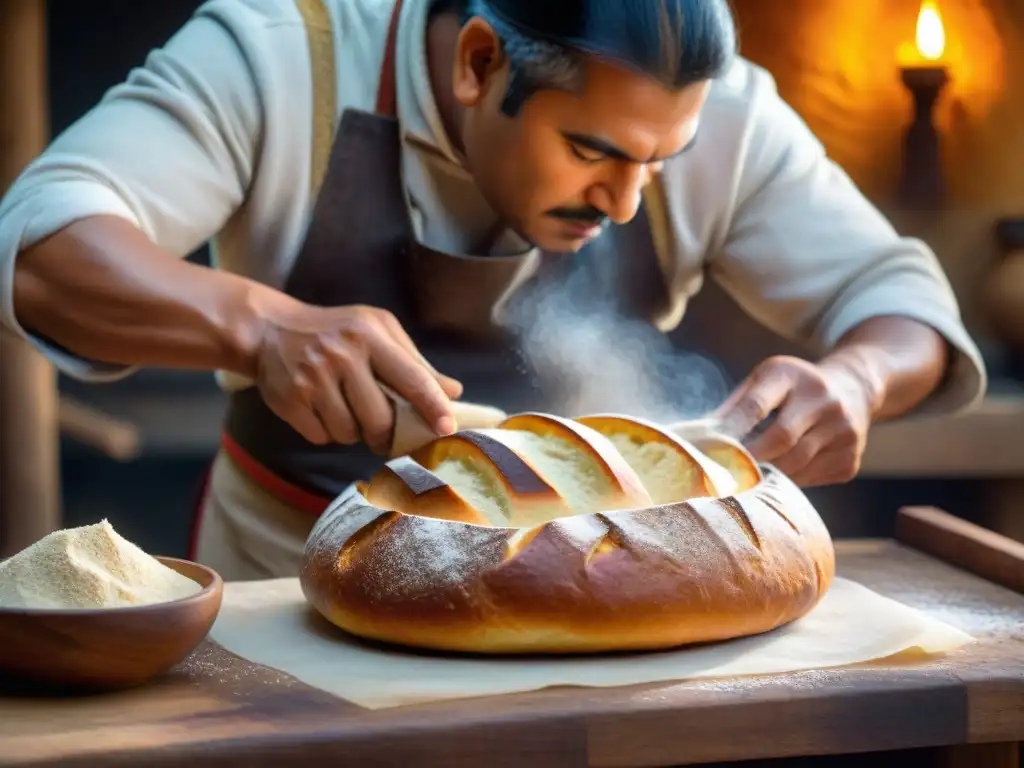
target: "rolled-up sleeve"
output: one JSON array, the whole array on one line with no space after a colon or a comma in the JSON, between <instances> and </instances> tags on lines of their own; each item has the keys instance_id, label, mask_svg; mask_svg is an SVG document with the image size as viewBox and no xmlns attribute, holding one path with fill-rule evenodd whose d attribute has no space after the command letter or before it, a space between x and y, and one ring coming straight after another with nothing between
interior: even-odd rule
<instances>
[{"instance_id":1,"label":"rolled-up sleeve","mask_svg":"<svg viewBox=\"0 0 1024 768\"><path fill-rule=\"evenodd\" d=\"M963 325L955 295L935 255L922 241L901 237L881 213L860 192L845 173L827 157L822 146L802 120L782 100L772 88L760 88L748 128L734 214L721 253L712 260L710 273L754 318L785 337L807 343L822 351L833 347L843 335L867 319L880 316L906 316L928 325L946 338L952 351L951 365L941 386L914 410L915 415L959 412L978 402L986 390L986 372L979 350Z\"/></svg>"},{"instance_id":2,"label":"rolled-up sleeve","mask_svg":"<svg viewBox=\"0 0 1024 768\"><path fill-rule=\"evenodd\" d=\"M199 9L192 18L166 45L150 54L145 63L105 95L101 102L52 142L49 147L24 170L0 203L0 323L33 343L64 373L85 380L108 380L127 375L131 369L84 360L23 331L12 307L15 260L20 252L79 219L100 215L119 216L133 223L158 245L177 256L187 255L215 235L244 200L253 173L254 157L262 127L260 96L243 40L246 25L265 23L257 14L246 15L245 4L227 0L214 0Z\"/></svg>"}]
</instances>

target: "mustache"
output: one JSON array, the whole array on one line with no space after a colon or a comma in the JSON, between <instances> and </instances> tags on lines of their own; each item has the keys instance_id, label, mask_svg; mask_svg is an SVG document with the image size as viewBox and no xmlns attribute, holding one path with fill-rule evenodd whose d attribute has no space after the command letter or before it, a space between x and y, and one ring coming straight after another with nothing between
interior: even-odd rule
<instances>
[{"instance_id":1,"label":"mustache","mask_svg":"<svg viewBox=\"0 0 1024 768\"><path fill-rule=\"evenodd\" d=\"M583 206L575 208L563 207L550 210L547 215L559 219L572 222L581 222L589 224L603 224L607 218L606 214L600 210L592 206Z\"/></svg>"}]
</instances>

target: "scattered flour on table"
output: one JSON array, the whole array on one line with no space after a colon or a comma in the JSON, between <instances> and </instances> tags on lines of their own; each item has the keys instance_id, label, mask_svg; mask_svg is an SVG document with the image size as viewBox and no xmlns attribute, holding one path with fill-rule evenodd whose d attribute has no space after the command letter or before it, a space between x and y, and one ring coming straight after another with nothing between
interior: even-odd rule
<instances>
[{"instance_id":1,"label":"scattered flour on table","mask_svg":"<svg viewBox=\"0 0 1024 768\"><path fill-rule=\"evenodd\" d=\"M97 524L54 532L0 564L0 608L57 609L95 609L124 607L169 602L197 593L201 588L199 584L169 568L118 534L106 519Z\"/></svg>"}]
</instances>

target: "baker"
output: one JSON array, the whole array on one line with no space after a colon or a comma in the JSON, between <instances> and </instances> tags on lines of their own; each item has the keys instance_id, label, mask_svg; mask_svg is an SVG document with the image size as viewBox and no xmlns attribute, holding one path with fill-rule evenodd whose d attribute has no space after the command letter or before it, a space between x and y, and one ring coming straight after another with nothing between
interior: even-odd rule
<instances>
[{"instance_id":1,"label":"baker","mask_svg":"<svg viewBox=\"0 0 1024 768\"><path fill-rule=\"evenodd\" d=\"M4 327L30 340L65 374L96 383L118 379L147 364L216 371L231 396L223 437L203 502L196 557L232 580L293 574L310 527L332 497L378 467L392 437L394 412L387 388L407 399L440 436L453 430L451 401L459 397L504 408L558 411L566 393L522 363L511 318L529 314L532 298L572 278L609 311L662 333L676 327L706 270L768 328L826 351L814 361L774 356L756 368L719 410L724 419L745 429L777 414L749 447L805 485L846 481L856 473L870 423L910 412L952 412L969 407L983 395L986 375L937 260L921 242L901 238L827 157L809 130L777 94L769 74L737 56L734 23L725 0L211 0L168 42L28 166L0 207L0 292ZM180 258L212 240L213 270Z\"/></svg>"}]
</instances>

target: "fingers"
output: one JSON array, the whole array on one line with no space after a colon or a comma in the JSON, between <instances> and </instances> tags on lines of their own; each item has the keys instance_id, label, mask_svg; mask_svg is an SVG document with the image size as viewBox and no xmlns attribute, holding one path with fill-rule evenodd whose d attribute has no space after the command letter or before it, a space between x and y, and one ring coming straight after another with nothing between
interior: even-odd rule
<instances>
[{"instance_id":1,"label":"fingers","mask_svg":"<svg viewBox=\"0 0 1024 768\"><path fill-rule=\"evenodd\" d=\"M390 445L394 421L394 414L391 402L382 391L375 377L367 357L346 349L333 349L332 354L336 382L340 379L341 390L355 418L363 441L376 453L385 455Z\"/></svg>"},{"instance_id":2,"label":"fingers","mask_svg":"<svg viewBox=\"0 0 1024 768\"><path fill-rule=\"evenodd\" d=\"M462 382L435 371L435 376L443 391L450 400L459 399L463 393L463 387Z\"/></svg>"},{"instance_id":3,"label":"fingers","mask_svg":"<svg viewBox=\"0 0 1024 768\"><path fill-rule=\"evenodd\" d=\"M859 474L861 452L842 445L833 445L821 451L802 469L788 475L798 486L809 487L844 483L854 479Z\"/></svg>"},{"instance_id":4,"label":"fingers","mask_svg":"<svg viewBox=\"0 0 1024 768\"><path fill-rule=\"evenodd\" d=\"M318 360L312 371L316 383L312 397L312 406L328 436L335 443L350 445L359 441L360 429L342 392L332 366L321 355L317 355Z\"/></svg>"},{"instance_id":5,"label":"fingers","mask_svg":"<svg viewBox=\"0 0 1024 768\"><path fill-rule=\"evenodd\" d=\"M764 362L730 397L719 409L718 414L724 429L744 441L748 449L760 461L771 463L799 484L807 486L846 482L858 474L870 419L860 398L836 375L805 361L777 356ZM775 410L775 418L758 434L752 434L752 430Z\"/></svg>"},{"instance_id":6,"label":"fingers","mask_svg":"<svg viewBox=\"0 0 1024 768\"><path fill-rule=\"evenodd\" d=\"M786 400L792 390L793 382L784 370L772 367L763 367L754 371L730 396L716 412L723 430L737 439L743 440L762 422Z\"/></svg>"},{"instance_id":7,"label":"fingers","mask_svg":"<svg viewBox=\"0 0 1024 768\"><path fill-rule=\"evenodd\" d=\"M261 394L269 408L280 418L286 422L310 443L318 445L326 444L329 440L329 435L324 425L318 417L313 405L315 387L306 375L300 371L293 374L283 369L273 370L280 366L272 365L266 366L272 370L264 373L259 383Z\"/></svg>"},{"instance_id":8,"label":"fingers","mask_svg":"<svg viewBox=\"0 0 1024 768\"><path fill-rule=\"evenodd\" d=\"M828 449L831 437L827 429L819 425L815 425L800 434L789 446L782 450L770 459L760 459L772 463L777 468L791 478L805 472L815 462L822 451Z\"/></svg>"},{"instance_id":9,"label":"fingers","mask_svg":"<svg viewBox=\"0 0 1024 768\"><path fill-rule=\"evenodd\" d=\"M747 448L759 461L772 462L785 471L777 462L781 457L786 457L804 443L805 438L818 421L818 411L815 401L805 399L789 398L784 403L772 423L759 434L746 441Z\"/></svg>"},{"instance_id":10,"label":"fingers","mask_svg":"<svg viewBox=\"0 0 1024 768\"><path fill-rule=\"evenodd\" d=\"M463 386L460 382L437 371L421 354L411 338L394 315L390 312L380 311L380 320L394 342L404 350L412 358L421 362L435 378L446 396L450 399L456 399L462 396Z\"/></svg>"},{"instance_id":11,"label":"fingers","mask_svg":"<svg viewBox=\"0 0 1024 768\"><path fill-rule=\"evenodd\" d=\"M431 428L439 435L451 434L457 428L452 414L450 397L446 392L438 378L421 362L422 358L413 357L407 350L389 338L376 339L370 351L372 369L383 381L409 402Z\"/></svg>"},{"instance_id":12,"label":"fingers","mask_svg":"<svg viewBox=\"0 0 1024 768\"><path fill-rule=\"evenodd\" d=\"M329 441L329 435L314 411L308 408L294 408L277 414L286 421L305 439L309 442L316 445L326 445Z\"/></svg>"},{"instance_id":13,"label":"fingers","mask_svg":"<svg viewBox=\"0 0 1024 768\"><path fill-rule=\"evenodd\" d=\"M456 428L450 400L463 394L461 383L436 371L423 357L392 313L370 307L341 307L329 309L307 307L309 315L302 324L271 325L259 351L257 383L267 405L309 442L318 445L330 442L349 445L361 439L376 453L387 454L393 437L395 417L391 396L381 390L385 383L410 405L439 436L453 433Z\"/></svg>"}]
</instances>

